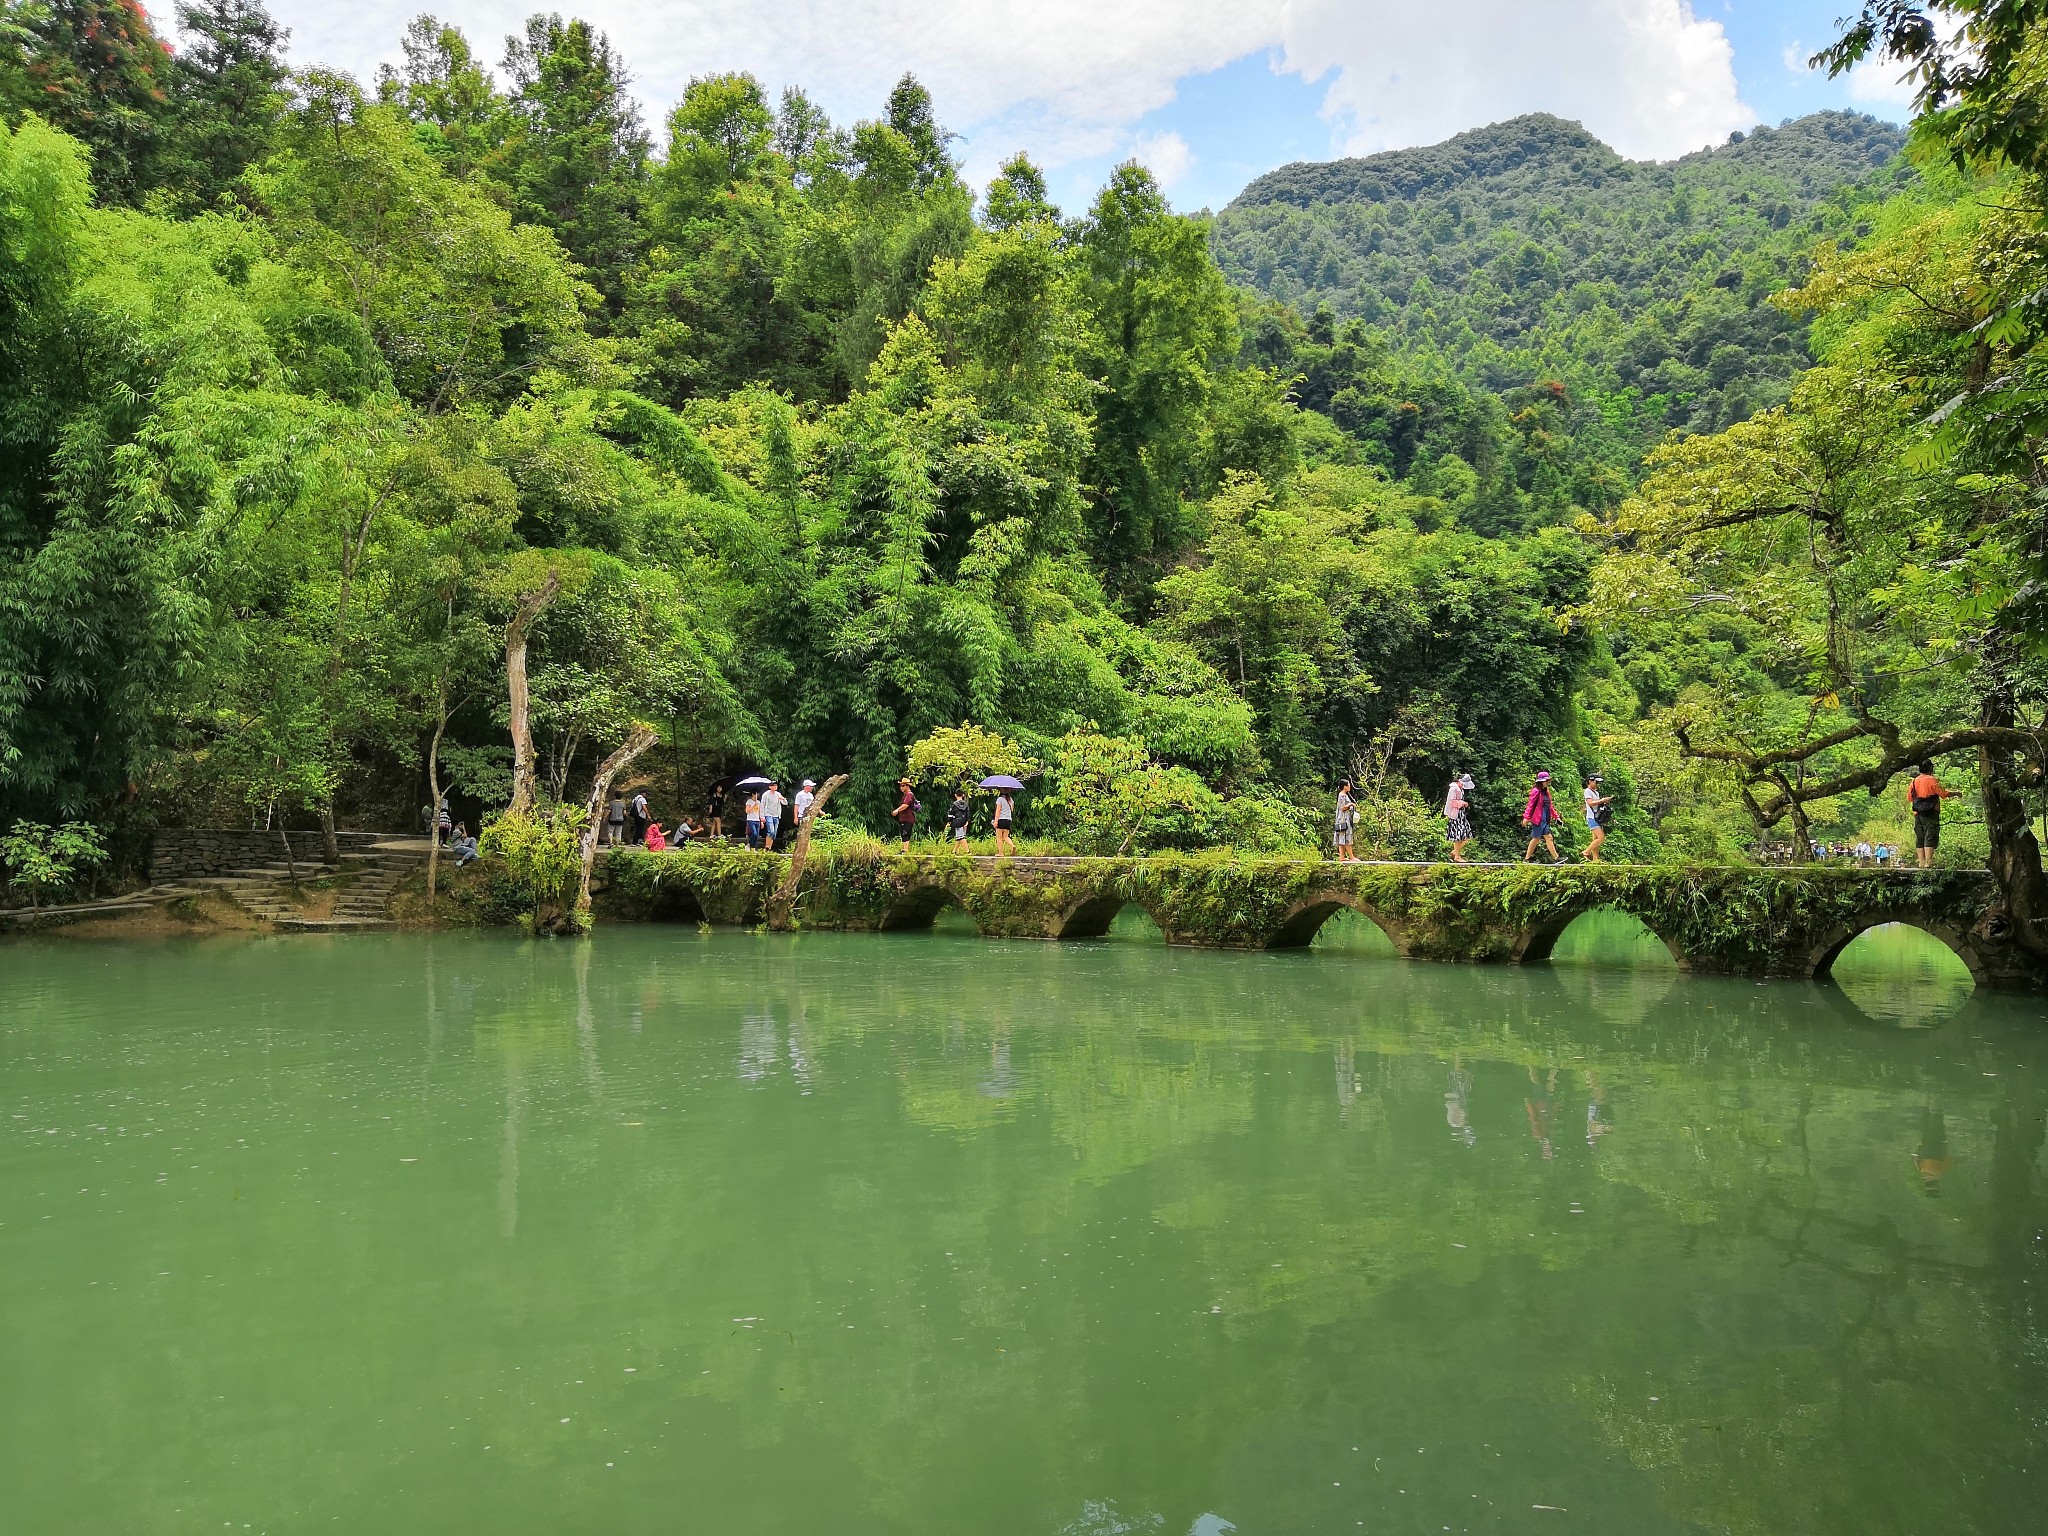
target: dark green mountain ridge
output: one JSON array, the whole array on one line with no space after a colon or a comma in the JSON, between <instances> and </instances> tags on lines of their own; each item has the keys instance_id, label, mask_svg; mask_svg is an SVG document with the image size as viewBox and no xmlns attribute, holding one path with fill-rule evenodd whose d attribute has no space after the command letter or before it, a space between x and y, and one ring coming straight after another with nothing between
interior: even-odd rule
<instances>
[{"instance_id":1,"label":"dark green mountain ridge","mask_svg":"<svg viewBox=\"0 0 2048 1536\"><path fill-rule=\"evenodd\" d=\"M1469 525L1502 533L1562 520L1575 508L1611 505L1635 478L1643 454L1669 431L1714 431L1785 399L1793 377L1810 362L1804 320L1772 306L1770 297L1800 279L1818 242L1856 236L1863 209L1911 181L1900 129L1859 114L1824 111L1665 163L1629 162L1577 124L1538 113L1471 131L1437 145L1321 164L1290 164L1256 180L1213 221L1211 245L1228 277L1256 298L1246 325L1247 358L1299 377L1298 402L1327 416L1364 458L1451 504ZM1463 462L1440 487L1434 467L1452 456Z\"/></svg>"}]
</instances>

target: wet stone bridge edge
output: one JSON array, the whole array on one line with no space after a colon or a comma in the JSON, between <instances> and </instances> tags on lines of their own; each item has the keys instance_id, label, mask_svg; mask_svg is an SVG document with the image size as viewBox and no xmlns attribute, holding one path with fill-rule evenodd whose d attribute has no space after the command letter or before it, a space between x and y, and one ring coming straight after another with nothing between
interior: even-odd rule
<instances>
[{"instance_id":1,"label":"wet stone bridge edge","mask_svg":"<svg viewBox=\"0 0 2048 1536\"><path fill-rule=\"evenodd\" d=\"M1347 907L1375 923L1404 957L1445 962L1526 963L1545 961L1572 920L1603 908L1634 916L1662 941L1683 970L1740 976L1825 977L1842 949L1867 928L1899 922L1923 929L1956 952L1981 986L2048 986L2048 967L2011 944L1990 874L1958 870L1768 869L1637 866L1423 865L1187 855L1116 858L979 857L814 850L791 890L788 860L772 854L700 849L658 854L623 849L605 857L600 913L612 917L851 931L929 928L948 905L961 907L984 936L1057 940L1101 936L1127 905L1146 912L1170 944L1249 949L1305 947L1328 919Z\"/></svg>"}]
</instances>

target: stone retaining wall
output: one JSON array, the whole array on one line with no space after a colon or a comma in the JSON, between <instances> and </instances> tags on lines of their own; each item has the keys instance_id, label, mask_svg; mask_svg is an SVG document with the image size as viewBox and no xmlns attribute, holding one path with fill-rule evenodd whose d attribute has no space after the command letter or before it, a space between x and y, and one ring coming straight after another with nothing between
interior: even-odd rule
<instances>
[{"instance_id":1,"label":"stone retaining wall","mask_svg":"<svg viewBox=\"0 0 2048 1536\"><path fill-rule=\"evenodd\" d=\"M149 880L158 883L223 875L247 868L283 861L284 845L280 832L243 829L160 829L153 834L148 869ZM316 830L292 830L289 835L294 860L317 864L324 856L324 836ZM395 834L357 831L336 833L336 840L342 852L363 851Z\"/></svg>"}]
</instances>

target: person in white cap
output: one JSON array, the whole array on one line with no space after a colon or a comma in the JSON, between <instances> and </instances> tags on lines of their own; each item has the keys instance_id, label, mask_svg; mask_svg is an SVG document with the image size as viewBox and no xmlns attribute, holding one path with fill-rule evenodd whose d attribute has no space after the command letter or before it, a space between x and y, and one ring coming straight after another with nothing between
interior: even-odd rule
<instances>
[{"instance_id":1,"label":"person in white cap","mask_svg":"<svg viewBox=\"0 0 2048 1536\"><path fill-rule=\"evenodd\" d=\"M1470 818L1471 806L1470 794L1476 785L1469 774L1460 773L1451 781L1444 808L1447 836L1451 846L1452 861L1466 863L1463 850L1474 836Z\"/></svg>"},{"instance_id":2,"label":"person in white cap","mask_svg":"<svg viewBox=\"0 0 2048 1536\"><path fill-rule=\"evenodd\" d=\"M807 818L815 799L815 781L807 778L802 783L793 801L795 820L799 827Z\"/></svg>"}]
</instances>

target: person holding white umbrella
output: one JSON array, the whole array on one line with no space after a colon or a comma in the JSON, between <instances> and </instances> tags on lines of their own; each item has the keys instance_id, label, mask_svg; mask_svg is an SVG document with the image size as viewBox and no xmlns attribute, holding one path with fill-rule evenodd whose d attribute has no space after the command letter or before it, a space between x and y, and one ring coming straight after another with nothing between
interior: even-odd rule
<instances>
[{"instance_id":1,"label":"person holding white umbrella","mask_svg":"<svg viewBox=\"0 0 2048 1536\"><path fill-rule=\"evenodd\" d=\"M996 790L994 825L998 856L1005 856L1013 852L1011 833L1015 817L1014 793L1024 787L1020 780L1006 775L992 775L979 782L979 788Z\"/></svg>"}]
</instances>

